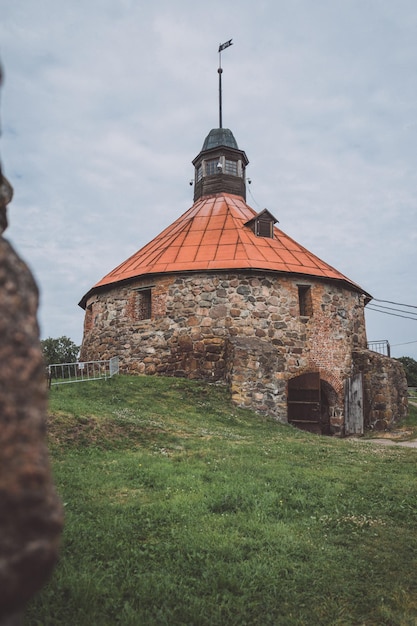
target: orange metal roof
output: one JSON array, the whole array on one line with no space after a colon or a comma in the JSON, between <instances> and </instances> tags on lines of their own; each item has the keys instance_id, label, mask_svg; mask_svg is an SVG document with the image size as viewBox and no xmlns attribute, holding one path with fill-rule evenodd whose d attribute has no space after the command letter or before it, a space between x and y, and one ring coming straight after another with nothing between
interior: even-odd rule
<instances>
[{"instance_id":1,"label":"orange metal roof","mask_svg":"<svg viewBox=\"0 0 417 626\"><path fill-rule=\"evenodd\" d=\"M205 196L195 202L192 207L145 246L101 279L83 299L79 304L84 306L88 296L97 288L146 275L174 272L247 269L294 273L310 276L340 280L357 290L367 295L359 286L296 242L279 229L274 226L274 238L258 237L245 224L258 214L240 196L224 193L211 196Z\"/></svg>"}]
</instances>

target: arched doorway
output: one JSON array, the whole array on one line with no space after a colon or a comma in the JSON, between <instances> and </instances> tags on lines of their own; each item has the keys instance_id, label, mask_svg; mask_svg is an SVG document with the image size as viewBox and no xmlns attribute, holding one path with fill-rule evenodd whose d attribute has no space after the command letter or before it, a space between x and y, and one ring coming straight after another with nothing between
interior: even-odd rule
<instances>
[{"instance_id":1,"label":"arched doorway","mask_svg":"<svg viewBox=\"0 0 417 626\"><path fill-rule=\"evenodd\" d=\"M287 406L288 408L288 422L299 428L313 433L326 435L330 435L330 406L334 404L334 397L335 393L330 384L320 378L319 372L312 372L292 378L288 382Z\"/></svg>"}]
</instances>

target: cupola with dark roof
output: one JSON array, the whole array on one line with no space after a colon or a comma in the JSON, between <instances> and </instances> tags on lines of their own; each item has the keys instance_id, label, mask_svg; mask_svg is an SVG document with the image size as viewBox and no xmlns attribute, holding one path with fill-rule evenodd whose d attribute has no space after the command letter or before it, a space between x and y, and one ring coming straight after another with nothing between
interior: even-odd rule
<instances>
[{"instance_id":1,"label":"cupola with dark roof","mask_svg":"<svg viewBox=\"0 0 417 626\"><path fill-rule=\"evenodd\" d=\"M192 162L195 168L194 191L194 201L208 195L225 192L240 196L246 200L245 170L249 162L244 151L240 150L231 130L224 128L217 128L211 130L205 140L201 151Z\"/></svg>"}]
</instances>

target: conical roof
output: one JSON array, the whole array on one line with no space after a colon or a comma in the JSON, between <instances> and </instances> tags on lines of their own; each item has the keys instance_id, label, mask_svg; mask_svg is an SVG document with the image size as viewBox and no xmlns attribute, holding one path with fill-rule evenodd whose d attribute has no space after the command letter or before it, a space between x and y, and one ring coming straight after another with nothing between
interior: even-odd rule
<instances>
[{"instance_id":1,"label":"conical roof","mask_svg":"<svg viewBox=\"0 0 417 626\"><path fill-rule=\"evenodd\" d=\"M277 227L273 226L273 237L257 236L250 226L257 214L244 200L241 196L224 193L208 196L204 196L194 203L191 208L141 249L101 279L81 300L80 306L85 307L87 300L95 290L140 277L157 274L200 271L245 270L255 270L288 273L341 281L348 287L369 297L361 288L334 268L323 261L292 239Z\"/></svg>"}]
</instances>

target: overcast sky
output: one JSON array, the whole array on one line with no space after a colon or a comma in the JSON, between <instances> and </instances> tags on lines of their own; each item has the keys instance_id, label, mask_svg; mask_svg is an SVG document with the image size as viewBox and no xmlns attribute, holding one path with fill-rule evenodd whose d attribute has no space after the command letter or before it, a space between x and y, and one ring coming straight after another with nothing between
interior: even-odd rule
<instances>
[{"instance_id":1,"label":"overcast sky","mask_svg":"<svg viewBox=\"0 0 417 626\"><path fill-rule=\"evenodd\" d=\"M248 202L256 211L266 208L278 218L281 229L380 300L417 306L417 3L413 0L215 0L206 3L190 0L15 0L2 4L0 11L0 54L6 74L1 97L2 135L0 145L4 170L15 189L6 235L34 272L41 291L40 321L42 338L66 335L81 344L83 313L77 302L97 281L158 234L192 205L193 188L188 184L193 175L192 159L198 154L210 129L218 127L218 45L233 37L233 46L223 52L223 125L229 128L250 160ZM409 355L417 360L417 321L369 310L367 314L368 340L389 339L393 356ZM395 306L411 316L417 309Z\"/></svg>"}]
</instances>

